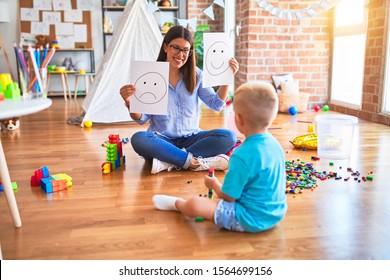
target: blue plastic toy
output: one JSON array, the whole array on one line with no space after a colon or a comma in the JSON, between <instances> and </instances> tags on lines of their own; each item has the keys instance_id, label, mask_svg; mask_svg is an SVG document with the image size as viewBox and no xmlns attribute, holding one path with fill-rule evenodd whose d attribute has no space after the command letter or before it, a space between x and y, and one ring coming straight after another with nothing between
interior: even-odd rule
<instances>
[{"instance_id":1,"label":"blue plastic toy","mask_svg":"<svg viewBox=\"0 0 390 280\"><path fill-rule=\"evenodd\" d=\"M292 106L288 109L290 110L288 110L291 115L295 115L299 112L298 111L297 107L293 106Z\"/></svg>"}]
</instances>

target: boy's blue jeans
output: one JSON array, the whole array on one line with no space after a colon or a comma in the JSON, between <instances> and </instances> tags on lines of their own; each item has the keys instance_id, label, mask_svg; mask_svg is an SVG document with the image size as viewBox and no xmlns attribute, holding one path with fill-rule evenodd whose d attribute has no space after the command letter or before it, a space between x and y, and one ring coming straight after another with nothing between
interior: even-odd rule
<instances>
[{"instance_id":1,"label":"boy's blue jeans","mask_svg":"<svg viewBox=\"0 0 390 280\"><path fill-rule=\"evenodd\" d=\"M226 129L216 129L212 130L204 130L190 136L172 139L164 136L155 132L141 131L134 134L131 139L131 143L135 151L146 160L150 160L154 158L172 164L177 167L188 169L192 157L201 157L205 158L227 153L233 148L237 141L237 137L234 131Z\"/></svg>"}]
</instances>

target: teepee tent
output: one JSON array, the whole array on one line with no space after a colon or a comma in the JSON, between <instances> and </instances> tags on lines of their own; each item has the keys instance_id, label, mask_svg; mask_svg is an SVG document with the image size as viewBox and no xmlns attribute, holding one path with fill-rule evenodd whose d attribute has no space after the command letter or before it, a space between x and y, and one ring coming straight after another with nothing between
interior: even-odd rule
<instances>
[{"instance_id":1,"label":"teepee tent","mask_svg":"<svg viewBox=\"0 0 390 280\"><path fill-rule=\"evenodd\" d=\"M90 92L86 97L82 106L85 112L82 124L86 119L96 123L107 123L131 121L128 110L124 105L124 102L119 93L120 88L124 85L129 83L130 79L129 75L131 62L135 60L154 61L157 59L158 53L163 39L157 23L152 13L147 10L147 0L134 0L128 2L124 10L119 24L112 38L100 65L93 83Z\"/></svg>"}]
</instances>

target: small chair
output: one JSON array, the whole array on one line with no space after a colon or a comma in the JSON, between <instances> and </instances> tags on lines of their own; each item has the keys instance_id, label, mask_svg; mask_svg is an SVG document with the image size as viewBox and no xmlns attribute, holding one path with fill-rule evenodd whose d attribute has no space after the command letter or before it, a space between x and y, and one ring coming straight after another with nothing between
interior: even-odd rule
<instances>
[{"instance_id":1,"label":"small chair","mask_svg":"<svg viewBox=\"0 0 390 280\"><path fill-rule=\"evenodd\" d=\"M78 98L77 97L78 86L79 82L79 78L80 76L84 76L85 88L85 95L88 95L89 91L89 85L92 84L92 83L94 79L95 73L91 72L90 73L80 74L76 74L75 82L74 99ZM89 80L91 81L88 81L88 77L89 75Z\"/></svg>"},{"instance_id":2,"label":"small chair","mask_svg":"<svg viewBox=\"0 0 390 280\"><path fill-rule=\"evenodd\" d=\"M62 84L64 97L65 101L67 101L67 94L71 99L71 94L69 84L68 76L66 72L51 72L53 73L48 72L46 87L48 89L49 89L50 79L51 75L55 74L59 74L60 75Z\"/></svg>"}]
</instances>

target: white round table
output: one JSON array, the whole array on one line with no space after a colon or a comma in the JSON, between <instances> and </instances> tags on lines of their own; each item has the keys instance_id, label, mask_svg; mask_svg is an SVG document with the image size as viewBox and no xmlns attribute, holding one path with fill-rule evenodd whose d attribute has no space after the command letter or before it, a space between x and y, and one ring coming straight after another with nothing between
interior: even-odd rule
<instances>
[{"instance_id":1,"label":"white round table","mask_svg":"<svg viewBox=\"0 0 390 280\"><path fill-rule=\"evenodd\" d=\"M21 98L19 99L5 99L4 101L0 101L0 119L4 119L26 115L35 113L45 109L51 106L53 100L46 98L39 98L26 100L26 99ZM0 180L2 183L6 197L10 210L15 226L16 227L21 227L22 224L14 193L12 186L8 168L5 157L3 148L1 142L1 136L0 138Z\"/></svg>"}]
</instances>

